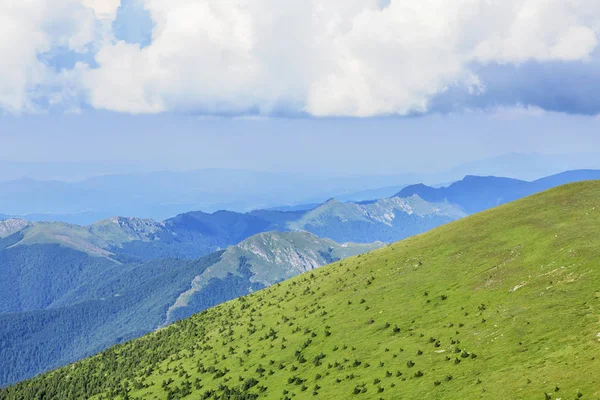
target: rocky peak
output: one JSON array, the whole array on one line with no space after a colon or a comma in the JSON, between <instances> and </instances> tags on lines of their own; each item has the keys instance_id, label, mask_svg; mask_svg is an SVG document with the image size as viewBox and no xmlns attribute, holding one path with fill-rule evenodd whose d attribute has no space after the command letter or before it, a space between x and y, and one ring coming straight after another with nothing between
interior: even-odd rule
<instances>
[{"instance_id":1,"label":"rocky peak","mask_svg":"<svg viewBox=\"0 0 600 400\"><path fill-rule=\"evenodd\" d=\"M29 222L26 220L18 218L8 219L0 222L0 237L5 237L10 235L23 229L29 225Z\"/></svg>"}]
</instances>

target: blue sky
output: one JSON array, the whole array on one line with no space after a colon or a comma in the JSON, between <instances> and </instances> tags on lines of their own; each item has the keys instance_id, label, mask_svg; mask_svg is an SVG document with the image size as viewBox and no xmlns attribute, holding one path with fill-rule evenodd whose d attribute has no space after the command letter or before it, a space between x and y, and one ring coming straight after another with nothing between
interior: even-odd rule
<instances>
[{"instance_id":1,"label":"blue sky","mask_svg":"<svg viewBox=\"0 0 600 400\"><path fill-rule=\"evenodd\" d=\"M7 161L101 161L120 163L134 161L169 169L216 167L324 171L331 173L383 173L387 170L433 170L512 152L551 154L596 152L600 110L600 4L595 0L506 1L464 0L345 0L276 2L268 0L222 2L215 0L34 0L26 3L8 2L0 6L0 80L0 140L6 150L1 158Z\"/></svg>"}]
</instances>

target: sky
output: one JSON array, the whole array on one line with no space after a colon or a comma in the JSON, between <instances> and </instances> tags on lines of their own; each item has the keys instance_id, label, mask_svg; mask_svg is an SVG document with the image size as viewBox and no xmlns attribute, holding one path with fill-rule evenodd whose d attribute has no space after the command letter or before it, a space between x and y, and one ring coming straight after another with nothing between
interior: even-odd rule
<instances>
[{"instance_id":1,"label":"sky","mask_svg":"<svg viewBox=\"0 0 600 400\"><path fill-rule=\"evenodd\" d=\"M14 162L62 162L99 161L123 166L134 162L155 169L228 168L322 172L334 174L376 174L435 170L508 153L574 154L595 152L600 143L600 2L593 0L291 0L283 2L272 0L7 0L0 3L0 160Z\"/></svg>"}]
</instances>

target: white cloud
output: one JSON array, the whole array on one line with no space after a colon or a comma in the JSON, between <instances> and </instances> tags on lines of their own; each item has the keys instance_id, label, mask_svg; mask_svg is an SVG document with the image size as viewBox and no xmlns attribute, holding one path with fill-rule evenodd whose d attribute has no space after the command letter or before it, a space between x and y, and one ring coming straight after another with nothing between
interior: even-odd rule
<instances>
[{"instance_id":1,"label":"white cloud","mask_svg":"<svg viewBox=\"0 0 600 400\"><path fill-rule=\"evenodd\" d=\"M514 120L526 118L537 118L542 117L548 115L548 112L538 107L530 106L525 106L518 104L512 107L497 107L491 110L490 114L492 118L504 120Z\"/></svg>"},{"instance_id":2,"label":"white cloud","mask_svg":"<svg viewBox=\"0 0 600 400\"><path fill-rule=\"evenodd\" d=\"M432 98L455 84L478 92L486 87L470 69L471 63L519 63L527 61L586 60L597 47L600 28L600 2L593 0L289 0L143 0L155 23L152 43L145 47L115 41L95 32L99 68L80 67L73 75L77 85L87 93L89 103L97 108L137 113L148 113L173 110L240 114L255 112L266 115L279 110L307 113L318 116L366 116L386 114L403 114L426 111ZM11 48L0 40L0 57L16 67L10 70L21 84L0 82L0 107L15 111L26 107L31 88L48 82L48 70L36 61L35 53L65 39L42 30L50 15L49 0L31 0L20 7L26 15L10 35L25 38ZM97 18L113 19L117 3L113 0L77 0L94 11ZM81 48L95 33L89 24L77 23L68 44L73 48ZM62 18L80 20L65 5ZM0 19L12 10L0 5ZM76 1L58 0L58 3L70 4ZM86 13L82 5L77 12Z\"/></svg>"},{"instance_id":3,"label":"white cloud","mask_svg":"<svg viewBox=\"0 0 600 400\"><path fill-rule=\"evenodd\" d=\"M32 111L36 108L33 102L36 98L46 95L41 87L57 84L61 79L54 71L41 61L38 56L60 46L76 51L85 51L85 46L94 40L95 19L90 10L83 7L76 1L66 0L31 0L27 1L5 0L0 5L0 108L12 112Z\"/></svg>"},{"instance_id":4,"label":"white cloud","mask_svg":"<svg viewBox=\"0 0 600 400\"><path fill-rule=\"evenodd\" d=\"M481 31L482 37L470 56L476 60L485 62L494 61L509 63L536 60L540 61L561 60L568 61L586 59L597 46L597 36L600 31L600 4L595 0L507 0L500 6L486 7L488 11L483 16Z\"/></svg>"},{"instance_id":5,"label":"white cloud","mask_svg":"<svg viewBox=\"0 0 600 400\"><path fill-rule=\"evenodd\" d=\"M112 20L115 18L117 10L120 4L120 0L82 0L82 4L86 7L93 9L95 13L99 18L104 19L108 19Z\"/></svg>"}]
</instances>

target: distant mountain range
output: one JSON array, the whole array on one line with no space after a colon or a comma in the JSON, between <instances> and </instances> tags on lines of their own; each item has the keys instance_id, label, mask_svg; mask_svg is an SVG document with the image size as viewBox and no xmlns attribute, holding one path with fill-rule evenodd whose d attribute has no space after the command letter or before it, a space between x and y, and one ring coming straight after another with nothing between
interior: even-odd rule
<instances>
[{"instance_id":1,"label":"distant mountain range","mask_svg":"<svg viewBox=\"0 0 600 400\"><path fill-rule=\"evenodd\" d=\"M506 203L533 194L565 184L580 181L600 179L600 170L576 170L561 173L529 182L515 179L492 177L466 176L463 180L453 183L447 187L435 188L421 184L408 186L397 193L396 197L408 197L416 195L429 202L445 202L460 206L469 214L474 213Z\"/></svg>"},{"instance_id":2,"label":"distant mountain range","mask_svg":"<svg viewBox=\"0 0 600 400\"><path fill-rule=\"evenodd\" d=\"M209 169L185 172L154 172L100 176L74 182L51 180L22 179L0 182L0 208L3 214L23 217L33 220L56 220L84 225L115 215L125 215L143 218L165 219L190 210L200 210L211 212L225 209L233 211L244 212L255 209L306 203L319 203L331 197L338 196L345 200L359 201L371 198L388 197L405 186L403 176L363 176L338 178L296 174L237 170Z\"/></svg>"},{"instance_id":3,"label":"distant mountain range","mask_svg":"<svg viewBox=\"0 0 600 400\"><path fill-rule=\"evenodd\" d=\"M22 163L0 162L0 209L3 214L22 217L34 221L59 221L83 225L87 225L102 219L117 215L163 220L191 210L210 212L225 210L240 212L276 207L294 207L298 205L319 204L332 196L341 201L361 201L391 197L408 184L421 182L433 186L453 182L467 175L489 175L531 180L573 168L599 168L600 158L595 154L559 155L521 154L516 153L472 162L436 172L418 173L390 172L376 174L337 177L320 174L218 169L204 169L188 171L152 171L157 165L93 163Z\"/></svg>"},{"instance_id":4,"label":"distant mountain range","mask_svg":"<svg viewBox=\"0 0 600 400\"><path fill-rule=\"evenodd\" d=\"M439 225L466 216L458 207L445 203L436 204L424 201L416 195L406 199L396 197L360 203L342 202L332 199L310 210L298 211L259 210L246 213L219 211L211 214L202 212L189 212L161 222L148 219L116 217L100 221L89 226L82 226L57 222L32 222L21 219L9 219L4 222L5 228L0 223L0 232L18 233L13 240L17 240L13 246L53 243L92 255L106 257L116 261L149 260L160 258L177 258L194 259L225 248L258 233L269 231L307 231L323 238L328 238L338 242L350 242L369 243L378 241L391 242L420 233Z\"/></svg>"},{"instance_id":5,"label":"distant mountain range","mask_svg":"<svg viewBox=\"0 0 600 400\"><path fill-rule=\"evenodd\" d=\"M600 178L600 170L570 171L529 182L509 178L468 176L446 187L437 188L420 184L406 187L392 197L376 200L356 202L341 202L333 198L321 204L309 204L302 206L258 210L244 213L229 211L220 211L208 213L198 211L180 214L164 221L126 217L113 217L86 226L49 222L28 222L21 244L44 243L58 243L94 254L111 254L117 258L129 257L140 260L148 260L167 257L193 259L238 243L250 236L267 231L308 231L318 236L340 242L353 242L368 243L376 241L391 242L420 233L447 222L566 183Z\"/></svg>"}]
</instances>

